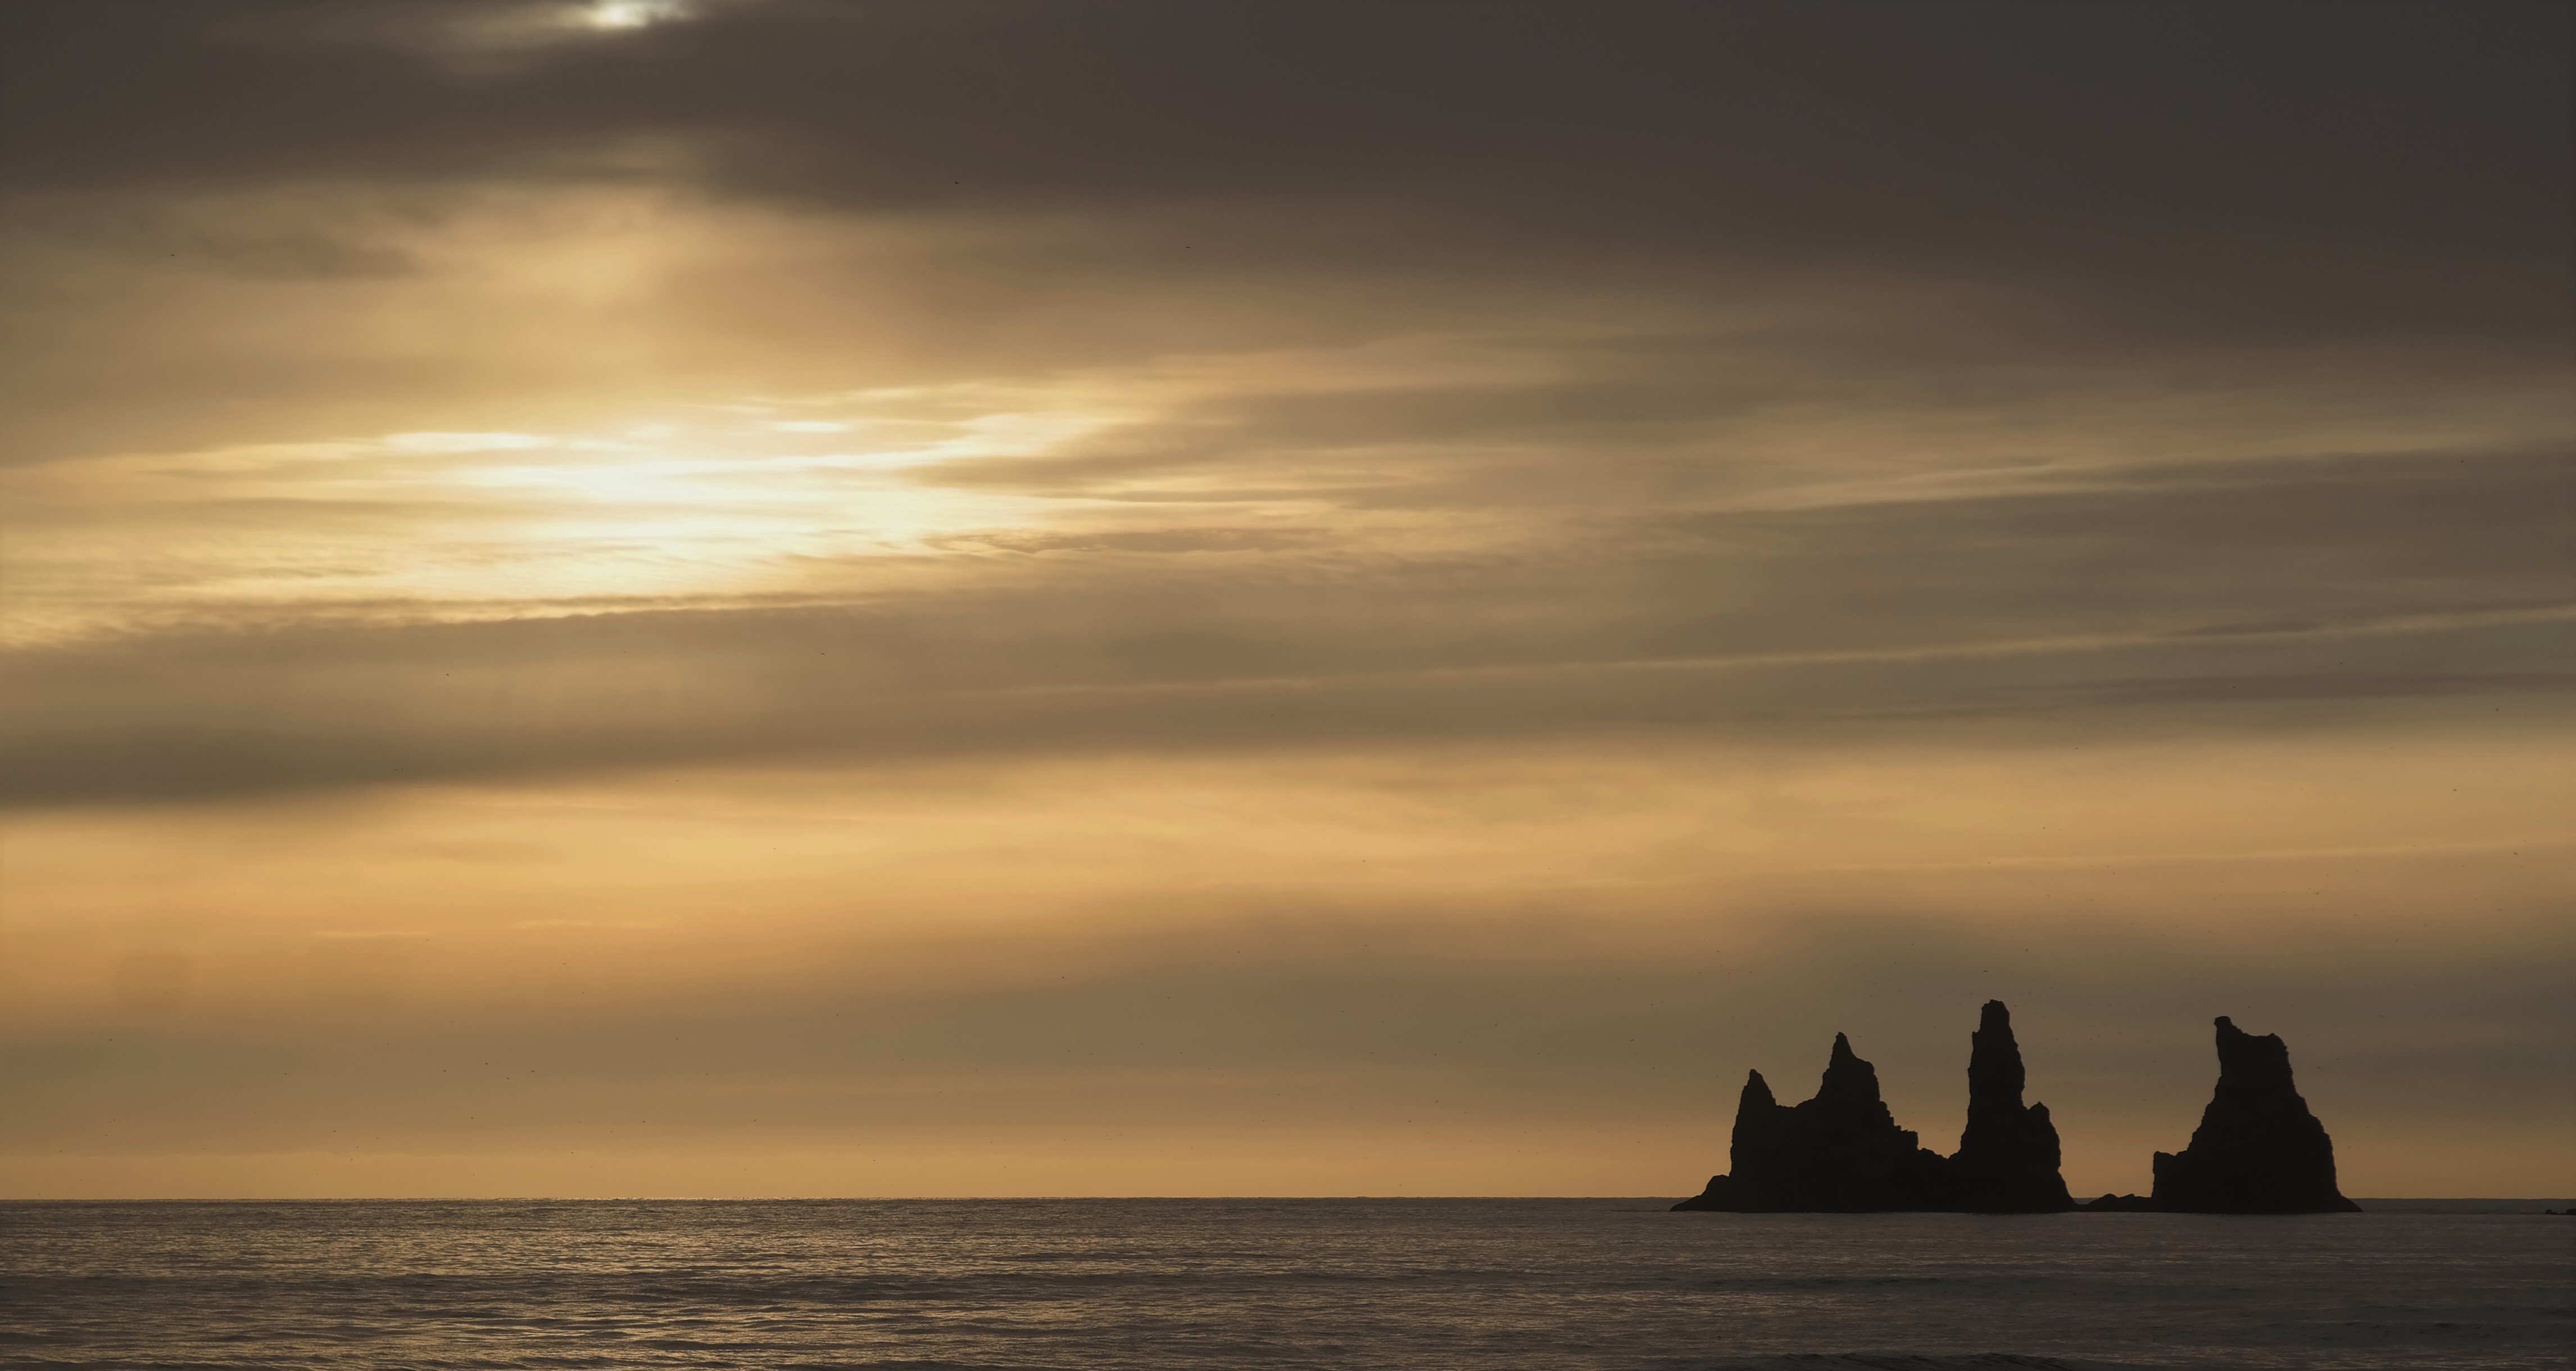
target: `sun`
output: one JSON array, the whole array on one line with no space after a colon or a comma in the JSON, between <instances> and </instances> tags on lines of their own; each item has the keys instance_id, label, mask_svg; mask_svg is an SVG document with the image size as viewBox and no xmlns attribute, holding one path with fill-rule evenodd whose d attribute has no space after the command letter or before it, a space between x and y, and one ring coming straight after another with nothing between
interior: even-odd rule
<instances>
[{"instance_id":1,"label":"sun","mask_svg":"<svg viewBox=\"0 0 2576 1371\"><path fill-rule=\"evenodd\" d=\"M684 8L680 0L600 0L583 11L583 22L594 28L606 30L632 30L680 17Z\"/></svg>"}]
</instances>

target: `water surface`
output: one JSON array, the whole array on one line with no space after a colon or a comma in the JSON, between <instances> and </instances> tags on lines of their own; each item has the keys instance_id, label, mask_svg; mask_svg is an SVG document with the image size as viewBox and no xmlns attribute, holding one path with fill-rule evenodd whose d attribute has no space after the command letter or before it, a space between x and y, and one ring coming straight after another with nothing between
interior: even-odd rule
<instances>
[{"instance_id":1,"label":"water surface","mask_svg":"<svg viewBox=\"0 0 2576 1371\"><path fill-rule=\"evenodd\" d=\"M0 1356L9 1366L345 1368L657 1367L1338 1368L2055 1367L2565 1368L2569 1363L2576 1221L2525 1214L2419 1212L2277 1218L2158 1215L1671 1215L1653 1200L1064 1200L1060 1201L38 1203L0 1204Z\"/></svg>"}]
</instances>

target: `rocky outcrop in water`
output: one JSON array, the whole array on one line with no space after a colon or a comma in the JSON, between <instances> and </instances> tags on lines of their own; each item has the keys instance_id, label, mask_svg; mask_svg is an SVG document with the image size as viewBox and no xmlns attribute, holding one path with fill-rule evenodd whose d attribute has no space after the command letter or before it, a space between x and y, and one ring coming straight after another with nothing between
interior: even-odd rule
<instances>
[{"instance_id":1,"label":"rocky outcrop in water","mask_svg":"<svg viewBox=\"0 0 2576 1371\"><path fill-rule=\"evenodd\" d=\"M1883 1101L1873 1065L1854 1054L1845 1035L1837 1034L1817 1095L1793 1108L1779 1105L1758 1070L1750 1073L1741 1095L1732 1138L1730 1173L1712 1178L1703 1194L1675 1205L1675 1209L1744 1212L1858 1212L1948 1208L1947 1160L1920 1146L1916 1133L1899 1128Z\"/></svg>"},{"instance_id":2,"label":"rocky outcrop in water","mask_svg":"<svg viewBox=\"0 0 2576 1371\"><path fill-rule=\"evenodd\" d=\"M2278 1035L2249 1036L2222 1015L2215 1022L2220 1074L2214 1094L2186 1148L2178 1154L2155 1153L2153 1199L2157 1208L2175 1212L2228 1213L2309 1213L2358 1211L2359 1207L2338 1192L2331 1139L2295 1089L2286 1046Z\"/></svg>"},{"instance_id":3,"label":"rocky outcrop in water","mask_svg":"<svg viewBox=\"0 0 2576 1371\"><path fill-rule=\"evenodd\" d=\"M1743 1212L1951 1211L2029 1213L2071 1210L2268 1214L2359 1211L2337 1188L2331 1140L2295 1089L2285 1044L2277 1035L2249 1036L2224 1016L2215 1020L2221 1075L2199 1127L2181 1154L2155 1153L2152 1195L2106 1195L2080 1206L2071 1200L2060 1171L2060 1141L2044 1104L2022 1104L2026 1076L2005 1004L1989 1000L1971 1042L1968 1119L1957 1154L1946 1158L1920 1146L1915 1133L1898 1127L1881 1095L1875 1071L1839 1033L1817 1094L1794 1107L1779 1105L1759 1071L1748 1073L1732 1135L1731 1170L1673 1209Z\"/></svg>"},{"instance_id":4,"label":"rocky outcrop in water","mask_svg":"<svg viewBox=\"0 0 2576 1371\"><path fill-rule=\"evenodd\" d=\"M2026 1074L2005 1004L1991 1000L1982 1007L1980 1025L1973 1035L1968 1069L1970 1102L1959 1149L1949 1160L1952 1207L1978 1212L2009 1213L2054 1212L2075 1207L2061 1175L2061 1144L2045 1104L2022 1105Z\"/></svg>"}]
</instances>

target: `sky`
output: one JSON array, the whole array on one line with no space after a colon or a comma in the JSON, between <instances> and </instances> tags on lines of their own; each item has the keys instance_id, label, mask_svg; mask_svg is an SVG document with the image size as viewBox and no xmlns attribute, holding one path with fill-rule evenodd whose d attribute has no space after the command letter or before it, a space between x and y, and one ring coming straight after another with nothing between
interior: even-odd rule
<instances>
[{"instance_id":1,"label":"sky","mask_svg":"<svg viewBox=\"0 0 2576 1371\"><path fill-rule=\"evenodd\" d=\"M1717 1171L1746 1069L1799 1100L1843 1030L1928 1147L1955 1148L1978 1005L2006 999L2078 1195L2147 1190L2150 1154L2185 1143L2215 1078L2210 1019L2283 1035L2353 1196L2565 1196L2576 1191L2576 853L2570 11L2557 3L1083 3L821 0L0 0L0 819L0 1196L1686 1195Z\"/></svg>"}]
</instances>

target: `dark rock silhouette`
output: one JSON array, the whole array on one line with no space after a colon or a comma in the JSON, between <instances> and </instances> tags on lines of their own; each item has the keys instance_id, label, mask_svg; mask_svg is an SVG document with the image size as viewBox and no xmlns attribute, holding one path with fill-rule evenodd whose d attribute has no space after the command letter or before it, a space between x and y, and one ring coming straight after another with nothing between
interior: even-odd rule
<instances>
[{"instance_id":1,"label":"dark rock silhouette","mask_svg":"<svg viewBox=\"0 0 2576 1371\"><path fill-rule=\"evenodd\" d=\"M2045 1104L2022 1105L2025 1072L2006 1006L1999 999L1984 1004L1968 1067L1970 1102L1959 1149L1949 1160L1955 1207L1978 1212L2010 1213L2055 1212L2075 1207L2060 1172L2060 1141Z\"/></svg>"},{"instance_id":2,"label":"dark rock silhouette","mask_svg":"<svg viewBox=\"0 0 2576 1371\"><path fill-rule=\"evenodd\" d=\"M1674 1209L1744 1212L1861 1212L1949 1208L1948 1162L1936 1153L1920 1147L1916 1133L1899 1128L1883 1101L1873 1066L1853 1053L1845 1035L1837 1034L1817 1095L1793 1108L1779 1105L1758 1071L1749 1073L1733 1128L1730 1173L1712 1178L1703 1194L1675 1205Z\"/></svg>"},{"instance_id":3,"label":"dark rock silhouette","mask_svg":"<svg viewBox=\"0 0 2576 1371\"><path fill-rule=\"evenodd\" d=\"M2247 1035L2222 1015L2215 1022L2220 1074L2212 1099L2187 1147L2179 1154L2154 1154L2154 1206L2167 1211L2209 1213L2290 1213L2357 1212L2360 1207L2338 1192L2330 1137L2295 1089L2286 1046L2278 1035Z\"/></svg>"},{"instance_id":4,"label":"dark rock silhouette","mask_svg":"<svg viewBox=\"0 0 2576 1371\"><path fill-rule=\"evenodd\" d=\"M2081 1205L2073 1201L2062 1179L2060 1141L2045 1104L2024 1105L2025 1072L2005 1004L1989 1000L1971 1042L1969 1114L1957 1154L1946 1158L1920 1147L1916 1133L1898 1127L1881 1096L1875 1071L1839 1032L1816 1096L1791 1108L1780 1105L1759 1071L1748 1072L1731 1136L1731 1172L1712 1177L1703 1193L1672 1206L1676 1210L1751 1212L1961 1211L1999 1213L2148 1211L2253 1214L2359 1212L2337 1187L2331 1139L2296 1090L2285 1044L2277 1035L2249 1036L2223 1016L2214 1021L2221 1072L2211 1101L2184 1151L2154 1154L2151 1196L2105 1194Z\"/></svg>"}]
</instances>

